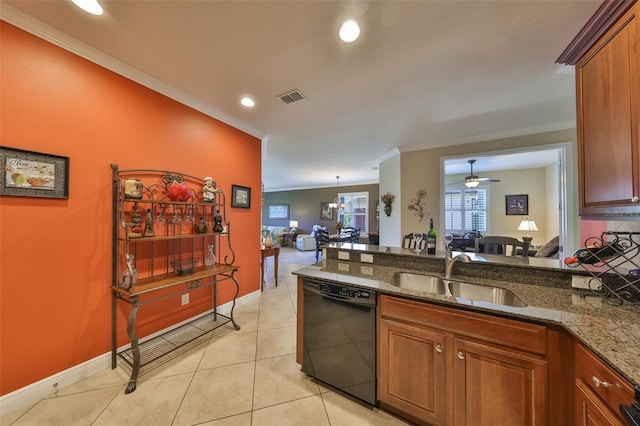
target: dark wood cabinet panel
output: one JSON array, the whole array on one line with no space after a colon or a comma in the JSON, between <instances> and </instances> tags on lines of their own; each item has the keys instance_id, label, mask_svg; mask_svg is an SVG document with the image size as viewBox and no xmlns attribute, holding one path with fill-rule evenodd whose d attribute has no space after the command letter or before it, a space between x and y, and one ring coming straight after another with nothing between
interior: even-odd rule
<instances>
[{"instance_id":1,"label":"dark wood cabinet panel","mask_svg":"<svg viewBox=\"0 0 640 426\"><path fill-rule=\"evenodd\" d=\"M580 188L580 215L585 216L627 216L640 213L640 141L638 133L639 112L638 83L640 63L637 48L640 42L635 5L627 11L576 64L576 83L578 138L578 153Z\"/></svg>"}]
</instances>

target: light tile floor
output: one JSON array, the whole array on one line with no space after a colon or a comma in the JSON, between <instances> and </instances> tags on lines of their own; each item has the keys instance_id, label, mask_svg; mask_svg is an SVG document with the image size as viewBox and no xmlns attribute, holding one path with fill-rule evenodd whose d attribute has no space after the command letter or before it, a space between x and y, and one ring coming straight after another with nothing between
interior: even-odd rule
<instances>
[{"instance_id":1,"label":"light tile floor","mask_svg":"<svg viewBox=\"0 0 640 426\"><path fill-rule=\"evenodd\" d=\"M136 391L128 395L123 393L131 371L126 367L106 370L59 391L56 396L44 399L32 406L0 418L0 425L94 425L98 426L149 425L281 426L288 425L403 425L408 424L386 413L359 403L318 383L303 373L295 361L296 311L296 278L291 272L314 262L314 251L300 252L295 249L283 248L279 259L279 280L276 288L273 276L273 258L267 258L265 291L253 300L241 301L233 313L242 330L224 327L192 344L188 351L170 360L143 368Z\"/></svg>"}]
</instances>

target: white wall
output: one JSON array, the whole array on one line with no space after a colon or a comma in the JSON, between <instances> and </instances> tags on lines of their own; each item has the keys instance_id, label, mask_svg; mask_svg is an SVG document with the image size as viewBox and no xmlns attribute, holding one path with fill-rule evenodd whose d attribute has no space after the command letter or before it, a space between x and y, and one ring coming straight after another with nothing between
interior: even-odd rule
<instances>
[{"instance_id":1,"label":"white wall","mask_svg":"<svg viewBox=\"0 0 640 426\"><path fill-rule=\"evenodd\" d=\"M380 202L380 220L379 224L380 230L380 240L379 245L384 246L397 247L401 246L402 235L401 232L402 199L401 188L401 158L399 154L380 163L379 170L380 183L379 190L380 197L388 192L395 195L395 199L392 205L392 213L388 218L384 212L384 204Z\"/></svg>"},{"instance_id":2,"label":"white wall","mask_svg":"<svg viewBox=\"0 0 640 426\"><path fill-rule=\"evenodd\" d=\"M548 241L556 236L560 234L560 224L559 220L560 210L560 181L558 169L558 164L548 166L545 170L546 194L546 229L543 230L546 235L545 240ZM534 241L533 244L541 244L538 240L538 242Z\"/></svg>"}]
</instances>

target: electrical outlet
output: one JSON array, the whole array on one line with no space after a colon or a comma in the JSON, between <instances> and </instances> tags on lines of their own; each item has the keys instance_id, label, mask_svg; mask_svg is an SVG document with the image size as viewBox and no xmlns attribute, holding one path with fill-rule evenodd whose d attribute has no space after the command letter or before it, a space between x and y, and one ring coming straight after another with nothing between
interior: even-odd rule
<instances>
[{"instance_id":1,"label":"electrical outlet","mask_svg":"<svg viewBox=\"0 0 640 426\"><path fill-rule=\"evenodd\" d=\"M364 263L373 263L373 254L367 253L362 253L361 256L361 262Z\"/></svg>"},{"instance_id":2,"label":"electrical outlet","mask_svg":"<svg viewBox=\"0 0 640 426\"><path fill-rule=\"evenodd\" d=\"M600 288L602 283L600 279L595 277L588 276L572 275L572 288L581 289L589 289L596 290Z\"/></svg>"},{"instance_id":3,"label":"electrical outlet","mask_svg":"<svg viewBox=\"0 0 640 426\"><path fill-rule=\"evenodd\" d=\"M181 295L181 305L185 305L189 303L189 293L188 293Z\"/></svg>"}]
</instances>

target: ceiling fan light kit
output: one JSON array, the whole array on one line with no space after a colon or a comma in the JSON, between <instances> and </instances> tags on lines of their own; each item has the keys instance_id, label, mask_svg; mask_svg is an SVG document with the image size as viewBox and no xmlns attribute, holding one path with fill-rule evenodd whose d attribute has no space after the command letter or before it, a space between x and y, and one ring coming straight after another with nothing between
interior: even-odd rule
<instances>
[{"instance_id":1,"label":"ceiling fan light kit","mask_svg":"<svg viewBox=\"0 0 640 426\"><path fill-rule=\"evenodd\" d=\"M470 175L466 176L464 180L464 185L469 188L474 188L478 186L482 182L500 182L500 179L494 179L481 177L474 175L473 170L473 164L477 161L474 159L468 160L470 167Z\"/></svg>"}]
</instances>

